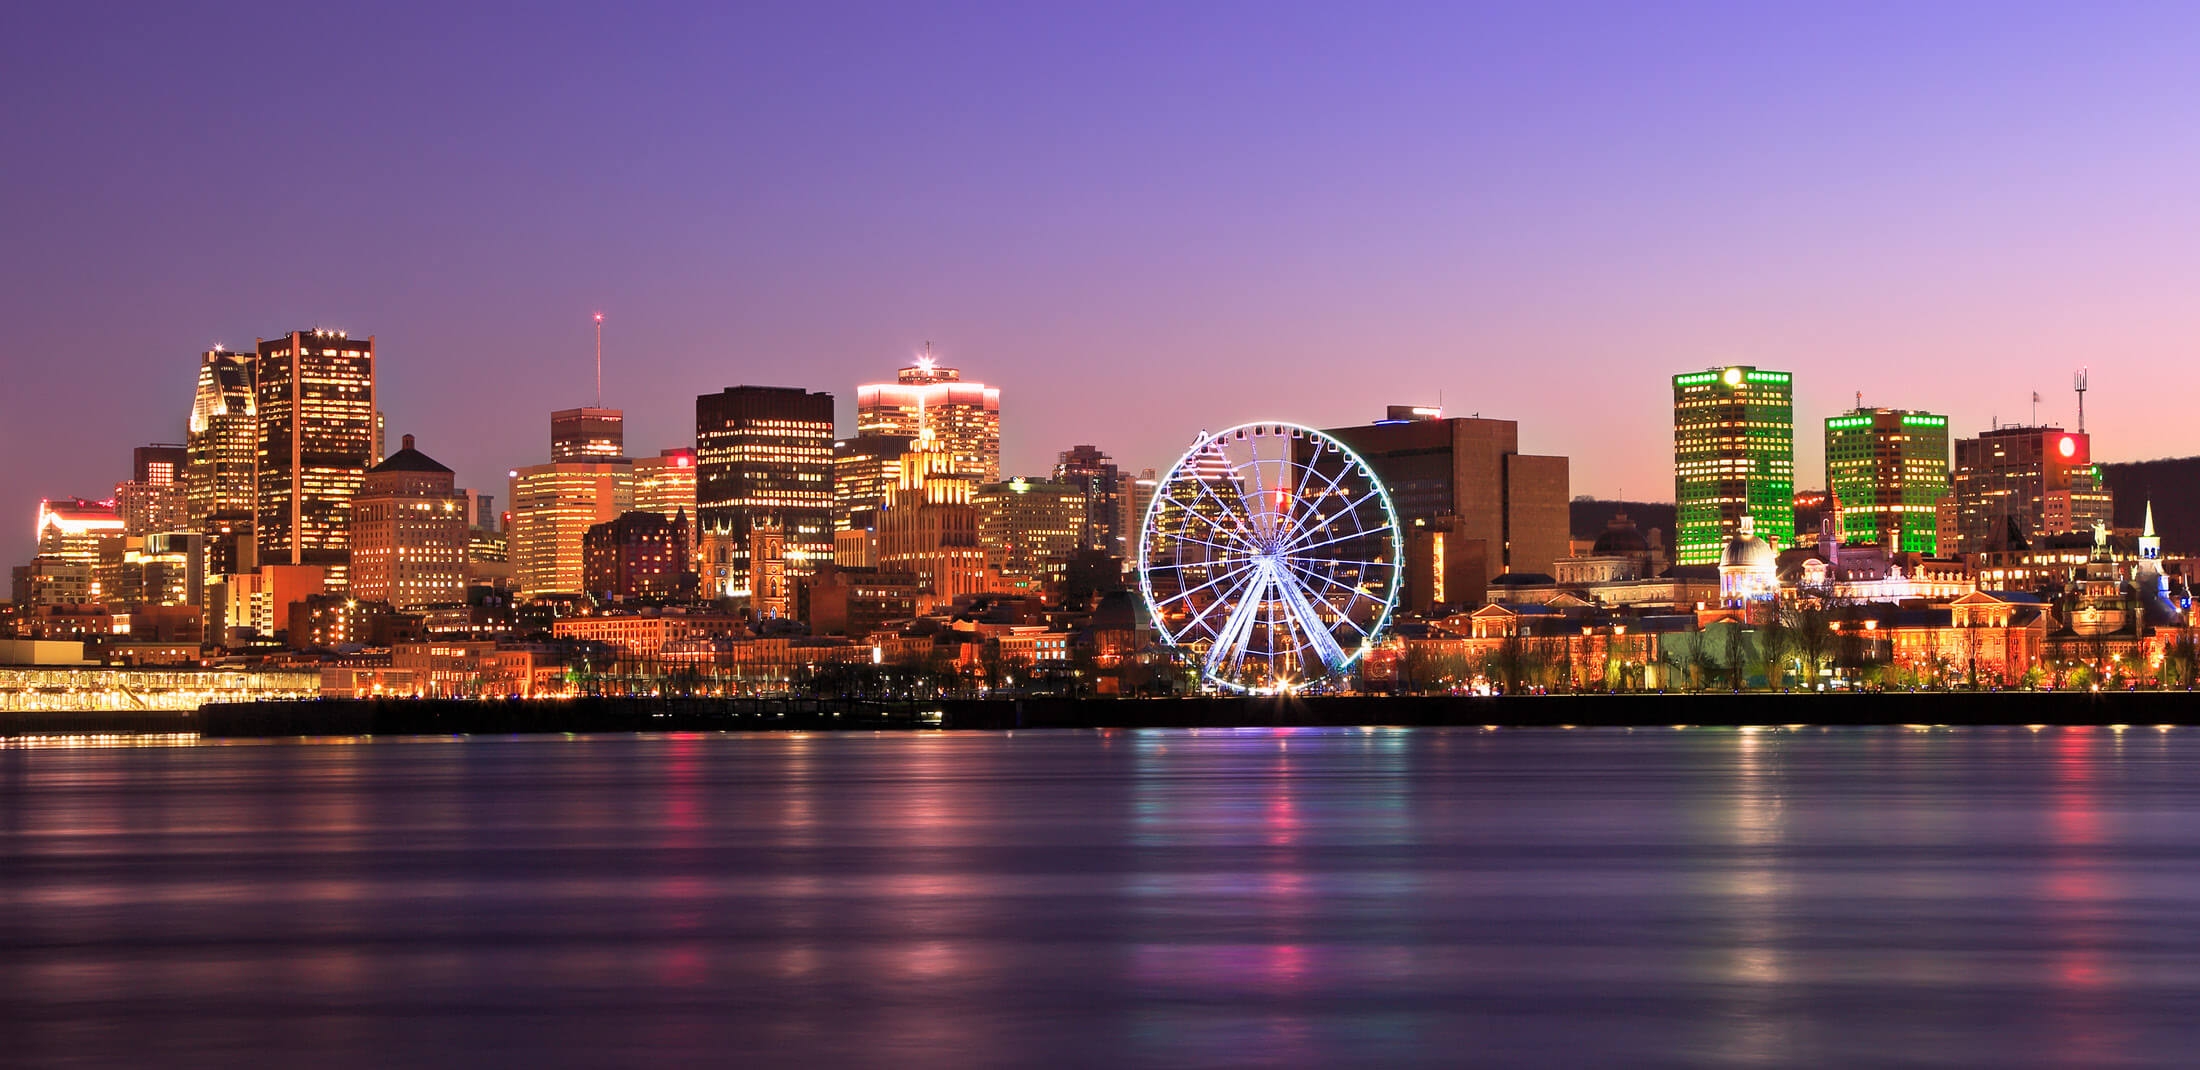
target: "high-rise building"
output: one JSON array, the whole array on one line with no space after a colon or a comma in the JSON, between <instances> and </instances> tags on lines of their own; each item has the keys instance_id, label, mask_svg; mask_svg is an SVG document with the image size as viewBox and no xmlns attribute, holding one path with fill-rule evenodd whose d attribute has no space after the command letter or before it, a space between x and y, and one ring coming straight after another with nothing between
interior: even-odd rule
<instances>
[{"instance_id":1,"label":"high-rise building","mask_svg":"<svg viewBox=\"0 0 2200 1070\"><path fill-rule=\"evenodd\" d=\"M377 449L376 371L374 338L353 339L340 330L300 331L259 342L253 373L258 427L255 533L260 564L321 565L328 590L343 591L347 582L350 507Z\"/></svg>"},{"instance_id":2,"label":"high-rise building","mask_svg":"<svg viewBox=\"0 0 2200 1070\"><path fill-rule=\"evenodd\" d=\"M1125 542L1125 561L1135 560L1146 514L1159 484L1158 474L1154 468L1146 468L1139 471L1135 478L1129 481L1124 499L1124 513L1121 528Z\"/></svg>"},{"instance_id":3,"label":"high-rise building","mask_svg":"<svg viewBox=\"0 0 2200 1070\"><path fill-rule=\"evenodd\" d=\"M1717 564L1728 542L1739 536L1742 516L1753 516L1755 533L1777 549L1794 543L1794 487L1792 375L1750 366L1730 366L1673 376L1676 501L1676 563L1683 565Z\"/></svg>"},{"instance_id":4,"label":"high-rise building","mask_svg":"<svg viewBox=\"0 0 2200 1070\"><path fill-rule=\"evenodd\" d=\"M680 447L661 450L659 456L634 460L635 509L658 514L669 520L682 521L692 530L697 516L697 482L695 452L692 448Z\"/></svg>"},{"instance_id":5,"label":"high-rise building","mask_svg":"<svg viewBox=\"0 0 2200 1070\"><path fill-rule=\"evenodd\" d=\"M705 597L742 597L754 594L752 566L762 562L754 552L752 532L770 527L790 578L807 575L812 568L832 561L834 405L832 394L796 388L741 386L697 397L697 503Z\"/></svg>"},{"instance_id":6,"label":"high-rise building","mask_svg":"<svg viewBox=\"0 0 2200 1070\"><path fill-rule=\"evenodd\" d=\"M979 511L974 499L978 480L955 469L960 462L943 450L924 449L921 445L898 460L897 481L879 515L877 533L877 567L880 571L912 575L921 591L947 599L988 590L985 556L979 540Z\"/></svg>"},{"instance_id":7,"label":"high-rise building","mask_svg":"<svg viewBox=\"0 0 2200 1070\"><path fill-rule=\"evenodd\" d=\"M1402 606L1415 612L1481 603L1491 578L1505 574L1550 574L1568 549L1570 464L1566 457L1521 454L1517 421L1447 417L1430 407L1390 406L1382 422L1326 431L1362 457L1388 488L1406 535Z\"/></svg>"},{"instance_id":8,"label":"high-rise building","mask_svg":"<svg viewBox=\"0 0 2200 1070\"><path fill-rule=\"evenodd\" d=\"M1937 503L1949 493L1949 442L1946 416L1916 411L1860 408L1825 420L1825 475L1833 507L1841 516L1839 535L1846 543L1874 543L1891 552L1934 554L1937 547L1936 521Z\"/></svg>"},{"instance_id":9,"label":"high-rise building","mask_svg":"<svg viewBox=\"0 0 2200 1070\"><path fill-rule=\"evenodd\" d=\"M1054 480L1078 487L1086 498L1078 549L1093 549L1127 559L1135 553L1135 546L1126 546L1126 531L1135 539L1135 530L1122 527L1125 492L1124 479L1118 467L1108 455L1092 445L1078 445L1060 453L1054 471Z\"/></svg>"},{"instance_id":10,"label":"high-rise building","mask_svg":"<svg viewBox=\"0 0 2200 1070\"><path fill-rule=\"evenodd\" d=\"M551 416L551 461L599 461L618 460L625 457L622 410L602 407L581 407L554 411Z\"/></svg>"},{"instance_id":11,"label":"high-rise building","mask_svg":"<svg viewBox=\"0 0 2200 1070\"><path fill-rule=\"evenodd\" d=\"M1086 485L1066 481L1019 479L977 486L973 499L978 512L978 537L986 567L1006 577L1059 582L1068 563L1083 546L1089 530L1086 514L1090 499Z\"/></svg>"},{"instance_id":12,"label":"high-rise building","mask_svg":"<svg viewBox=\"0 0 2200 1070\"><path fill-rule=\"evenodd\" d=\"M134 535L185 530L189 525L187 494L184 478L187 465L185 447L181 445L156 444L134 448L133 452L132 479L116 484L115 497L118 513L123 518L127 535Z\"/></svg>"},{"instance_id":13,"label":"high-rise building","mask_svg":"<svg viewBox=\"0 0 2200 1070\"><path fill-rule=\"evenodd\" d=\"M919 438L929 433L937 451L947 454L954 470L987 483L1000 480L1000 389L961 380L959 370L937 365L928 349L911 367L900 369L895 383L859 385L857 401L857 433Z\"/></svg>"},{"instance_id":14,"label":"high-rise building","mask_svg":"<svg viewBox=\"0 0 2200 1070\"><path fill-rule=\"evenodd\" d=\"M911 436L887 434L862 434L837 442L834 447L834 498L833 521L835 531L875 531L878 512L898 480L900 458L914 447L917 439Z\"/></svg>"},{"instance_id":15,"label":"high-rise building","mask_svg":"<svg viewBox=\"0 0 2200 1070\"><path fill-rule=\"evenodd\" d=\"M686 595L690 589L688 532L682 524L658 512L638 508L611 521L591 526L584 537L584 570L587 593L606 601L662 601Z\"/></svg>"},{"instance_id":16,"label":"high-rise building","mask_svg":"<svg viewBox=\"0 0 2200 1070\"><path fill-rule=\"evenodd\" d=\"M187 433L185 482L188 516L194 528L206 533L208 518L216 516L248 522L256 507L255 471L259 439L252 356L230 353L218 347L203 353Z\"/></svg>"},{"instance_id":17,"label":"high-rise building","mask_svg":"<svg viewBox=\"0 0 2200 1070\"><path fill-rule=\"evenodd\" d=\"M584 542L589 527L615 519L633 509L633 475L630 461L567 461L512 469L507 497L512 506L506 548L518 588L523 595L578 594L586 592Z\"/></svg>"},{"instance_id":18,"label":"high-rise building","mask_svg":"<svg viewBox=\"0 0 2200 1070\"><path fill-rule=\"evenodd\" d=\"M352 507L350 539L350 595L362 600L383 601L399 609L463 602L469 536L465 496L456 489L452 470L415 449L412 435L404 435L401 449L367 471Z\"/></svg>"},{"instance_id":19,"label":"high-rise building","mask_svg":"<svg viewBox=\"0 0 2200 1070\"><path fill-rule=\"evenodd\" d=\"M2011 549L2008 536L2012 528L2035 548L2045 536L2089 530L2111 522L2113 500L2097 466L2091 462L2089 434L2055 427L2002 427L1956 442L1951 494L1955 545L1939 548L1944 556Z\"/></svg>"}]
</instances>

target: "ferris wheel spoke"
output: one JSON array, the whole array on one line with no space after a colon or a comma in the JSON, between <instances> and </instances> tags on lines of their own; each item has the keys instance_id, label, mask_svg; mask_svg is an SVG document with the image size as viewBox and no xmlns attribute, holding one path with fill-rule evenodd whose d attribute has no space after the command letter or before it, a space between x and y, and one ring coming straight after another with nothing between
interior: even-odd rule
<instances>
[{"instance_id":1,"label":"ferris wheel spoke","mask_svg":"<svg viewBox=\"0 0 2200 1070\"><path fill-rule=\"evenodd\" d=\"M1317 580L1345 593L1350 597L1344 607L1336 607L1339 616L1363 635L1367 635L1367 629L1362 628L1350 618L1351 607L1361 598L1373 599L1368 593L1359 588L1344 584L1326 573L1312 570L1293 563L1292 567L1296 573L1309 579ZM1326 595L1322 599L1327 602Z\"/></svg>"},{"instance_id":2,"label":"ferris wheel spoke","mask_svg":"<svg viewBox=\"0 0 2200 1070\"><path fill-rule=\"evenodd\" d=\"M1165 606L1173 602L1189 598L1202 591L1218 585L1254 567L1254 562L1248 560L1194 587L1188 588L1157 602L1156 606ZM1185 566L1171 566L1180 570Z\"/></svg>"},{"instance_id":3,"label":"ferris wheel spoke","mask_svg":"<svg viewBox=\"0 0 2200 1070\"><path fill-rule=\"evenodd\" d=\"M1373 533L1363 530L1343 534L1318 542L1298 546L1286 547L1284 552L1295 554L1301 551L1319 549L1361 538L1368 537Z\"/></svg>"},{"instance_id":4,"label":"ferris wheel spoke","mask_svg":"<svg viewBox=\"0 0 2200 1070\"><path fill-rule=\"evenodd\" d=\"M1194 517L1204 522L1216 532L1225 538L1233 540L1246 549L1250 549L1251 544L1245 541L1241 532L1234 531L1217 520L1197 510L1196 506L1185 503L1171 495L1166 498L1171 504L1184 511L1185 515ZM1231 507L1217 495L1209 495L1227 510ZM1172 537L1189 537L1177 535Z\"/></svg>"},{"instance_id":5,"label":"ferris wheel spoke","mask_svg":"<svg viewBox=\"0 0 2200 1070\"><path fill-rule=\"evenodd\" d=\"M1207 660L1211 673L1218 669L1223 677L1234 677L1242 666L1243 659L1250 642L1251 631L1266 599L1266 589L1269 584L1268 568L1256 568L1246 584L1251 588L1235 604L1218 632L1208 653Z\"/></svg>"},{"instance_id":6,"label":"ferris wheel spoke","mask_svg":"<svg viewBox=\"0 0 2200 1070\"><path fill-rule=\"evenodd\" d=\"M1287 552L1296 548L1308 538L1320 533L1345 516L1357 517L1358 506L1366 501L1367 497L1363 497L1330 513L1324 514L1317 508L1315 514L1321 516L1321 522L1298 533L1290 543L1285 544L1284 548ZM1333 482L1330 489L1336 489Z\"/></svg>"},{"instance_id":7,"label":"ferris wheel spoke","mask_svg":"<svg viewBox=\"0 0 2200 1070\"><path fill-rule=\"evenodd\" d=\"M1243 556L1249 555L1254 551L1249 545L1241 543L1231 544L1218 543L1182 533L1173 533L1162 536L1166 538L1191 543L1228 554Z\"/></svg>"},{"instance_id":8,"label":"ferris wheel spoke","mask_svg":"<svg viewBox=\"0 0 2200 1070\"><path fill-rule=\"evenodd\" d=\"M1215 600L1193 614L1180 634L1187 634L1193 628L1205 625L1207 616L1219 606L1233 604L1233 600L1242 597L1242 593L1248 585L1258 578L1257 570L1248 569L1229 590L1217 596Z\"/></svg>"},{"instance_id":9,"label":"ferris wheel spoke","mask_svg":"<svg viewBox=\"0 0 2200 1070\"><path fill-rule=\"evenodd\" d=\"M1297 583L1285 582L1278 585L1283 596L1282 600L1292 614L1298 618L1303 632L1326 666L1333 671L1340 669L1346 664L1345 656L1334 636L1307 599L1303 586Z\"/></svg>"}]
</instances>

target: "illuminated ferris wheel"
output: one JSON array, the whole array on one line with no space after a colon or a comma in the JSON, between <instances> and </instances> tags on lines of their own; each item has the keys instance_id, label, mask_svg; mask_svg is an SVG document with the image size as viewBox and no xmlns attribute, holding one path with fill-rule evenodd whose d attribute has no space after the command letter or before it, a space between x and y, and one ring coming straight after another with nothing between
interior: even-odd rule
<instances>
[{"instance_id":1,"label":"illuminated ferris wheel","mask_svg":"<svg viewBox=\"0 0 2200 1070\"><path fill-rule=\"evenodd\" d=\"M1159 483L1146 513L1138 550L1140 584L1155 627L1167 643L1187 649L1198 659L1205 679L1226 689L1264 692L1295 691L1335 680L1377 641L1395 609L1401 577L1402 535L1387 491L1367 464L1341 442L1316 430L1291 424L1260 422L1202 436Z\"/></svg>"}]
</instances>

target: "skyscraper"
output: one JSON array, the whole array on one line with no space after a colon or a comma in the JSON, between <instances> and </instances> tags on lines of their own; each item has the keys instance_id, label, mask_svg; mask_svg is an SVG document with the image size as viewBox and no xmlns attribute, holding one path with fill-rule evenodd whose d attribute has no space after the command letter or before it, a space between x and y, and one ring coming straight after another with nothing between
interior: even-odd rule
<instances>
[{"instance_id":1,"label":"skyscraper","mask_svg":"<svg viewBox=\"0 0 2200 1070\"><path fill-rule=\"evenodd\" d=\"M834 407L832 394L796 388L741 386L696 398L697 514L699 518L704 597L745 596L752 592L753 532L769 530L776 545L783 549L786 575L797 578L832 560Z\"/></svg>"},{"instance_id":2,"label":"skyscraper","mask_svg":"<svg viewBox=\"0 0 2200 1070\"><path fill-rule=\"evenodd\" d=\"M1754 516L1754 531L1777 549L1794 541L1792 376L1788 373L1740 365L1673 376L1676 500L1677 506L1676 563L1684 565L1717 564L1728 541L1738 535L1743 515Z\"/></svg>"},{"instance_id":3,"label":"skyscraper","mask_svg":"<svg viewBox=\"0 0 2200 1070\"><path fill-rule=\"evenodd\" d=\"M126 533L133 536L184 530L189 526L187 491L183 479L187 465L187 452L185 446L173 444L154 444L133 449L132 478L116 485L115 499L118 512L124 520Z\"/></svg>"},{"instance_id":4,"label":"skyscraper","mask_svg":"<svg viewBox=\"0 0 2200 1070\"><path fill-rule=\"evenodd\" d=\"M469 530L465 496L456 489L453 471L417 450L412 435L404 435L401 449L366 472L352 507L350 541L350 594L357 599L385 601L398 608L463 602Z\"/></svg>"},{"instance_id":5,"label":"skyscraper","mask_svg":"<svg viewBox=\"0 0 2200 1070\"><path fill-rule=\"evenodd\" d=\"M1006 577L1059 582L1069 561L1082 547L1087 534L1086 511L1089 500L1086 487L1072 482L1020 479L980 485L973 496L978 518L978 537L986 567Z\"/></svg>"},{"instance_id":6,"label":"skyscraper","mask_svg":"<svg viewBox=\"0 0 2200 1070\"><path fill-rule=\"evenodd\" d=\"M659 456L634 460L635 510L659 514L668 520L683 520L692 530L697 516L697 482L695 452L692 448L678 447L660 450Z\"/></svg>"},{"instance_id":7,"label":"skyscraper","mask_svg":"<svg viewBox=\"0 0 2200 1070\"><path fill-rule=\"evenodd\" d=\"M329 590L343 591L347 573L350 507L375 453L378 423L374 340L352 339L340 330L300 331L258 343L254 374L258 429L255 534L260 564L302 564L323 566Z\"/></svg>"},{"instance_id":8,"label":"skyscraper","mask_svg":"<svg viewBox=\"0 0 2200 1070\"><path fill-rule=\"evenodd\" d=\"M982 383L961 381L959 370L936 365L928 350L911 366L898 371L896 383L859 385L857 401L857 434L877 434L919 438L928 433L956 470L986 482L1000 480L1000 390Z\"/></svg>"},{"instance_id":9,"label":"skyscraper","mask_svg":"<svg viewBox=\"0 0 2200 1070\"><path fill-rule=\"evenodd\" d=\"M524 595L575 594L586 592L584 540L592 525L608 522L633 509L633 471L631 462L621 461L562 461L511 470L508 497L511 507L506 549L518 587Z\"/></svg>"},{"instance_id":10,"label":"skyscraper","mask_svg":"<svg viewBox=\"0 0 2200 1070\"><path fill-rule=\"evenodd\" d=\"M1123 475L1110 457L1093 445L1078 445L1060 453L1054 471L1054 480L1078 487L1085 497L1079 540L1081 549L1095 549L1127 559L1135 554L1135 546L1126 546L1122 524L1123 503L1126 493Z\"/></svg>"},{"instance_id":11,"label":"skyscraper","mask_svg":"<svg viewBox=\"0 0 2200 1070\"><path fill-rule=\"evenodd\" d=\"M1949 493L1949 444L1946 416L1916 411L1860 408L1825 420L1825 479L1841 517L1840 538L1848 543L1875 543L1891 552L1936 553L1936 504Z\"/></svg>"},{"instance_id":12,"label":"skyscraper","mask_svg":"<svg viewBox=\"0 0 2200 1070\"><path fill-rule=\"evenodd\" d=\"M600 407L580 407L554 411L551 416L551 461L593 461L616 460L625 457L623 434L623 410Z\"/></svg>"},{"instance_id":13,"label":"skyscraper","mask_svg":"<svg viewBox=\"0 0 2200 1070\"><path fill-rule=\"evenodd\" d=\"M1382 422L1327 430L1366 461L1389 490L1406 536L1402 604L1417 613L1443 606L1472 606L1484 599L1489 579L1505 574L1550 574L1568 547L1570 463L1567 457L1521 454L1517 421L1476 418L1447 418L1431 407L1390 406Z\"/></svg>"},{"instance_id":14,"label":"skyscraper","mask_svg":"<svg viewBox=\"0 0 2200 1070\"><path fill-rule=\"evenodd\" d=\"M915 577L920 591L948 599L987 590L986 560L979 539L979 510L974 499L978 480L955 469L958 462L946 451L927 449L920 447L903 455L897 463L897 479L877 520L877 566L882 572L903 573Z\"/></svg>"},{"instance_id":15,"label":"skyscraper","mask_svg":"<svg viewBox=\"0 0 2200 1070\"><path fill-rule=\"evenodd\" d=\"M2113 500L2097 466L2090 461L2090 435L2054 427L2002 427L1956 442L1951 494L1956 545L1940 547L1943 555L1964 554L2015 548L2007 545L2011 526L2036 548L2044 536L2091 530L2097 524L2110 524Z\"/></svg>"},{"instance_id":16,"label":"skyscraper","mask_svg":"<svg viewBox=\"0 0 2200 1070\"><path fill-rule=\"evenodd\" d=\"M252 357L228 352L217 347L202 354L186 443L186 500L189 519L194 528L213 536L207 521L219 515L234 522L248 522L256 507L255 471L259 437Z\"/></svg>"}]
</instances>

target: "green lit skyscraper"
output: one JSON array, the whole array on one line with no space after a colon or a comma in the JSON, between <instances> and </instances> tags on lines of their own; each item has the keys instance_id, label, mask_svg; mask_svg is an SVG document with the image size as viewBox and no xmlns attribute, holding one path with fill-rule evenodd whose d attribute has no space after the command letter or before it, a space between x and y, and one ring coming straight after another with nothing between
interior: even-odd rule
<instances>
[{"instance_id":1,"label":"green lit skyscraper","mask_svg":"<svg viewBox=\"0 0 2200 1070\"><path fill-rule=\"evenodd\" d=\"M1840 539L1848 543L1874 543L1891 552L1936 553L1936 504L1949 493L1949 442L1946 416L1912 411L1860 408L1825 421L1826 482L1842 515Z\"/></svg>"},{"instance_id":2,"label":"green lit skyscraper","mask_svg":"<svg viewBox=\"0 0 2200 1070\"><path fill-rule=\"evenodd\" d=\"M1732 366L1673 376L1677 521L1676 564L1717 564L1727 541L1739 532L1742 515L1753 515L1755 532L1778 548L1793 543L1793 431L1791 374L1745 366Z\"/></svg>"}]
</instances>

